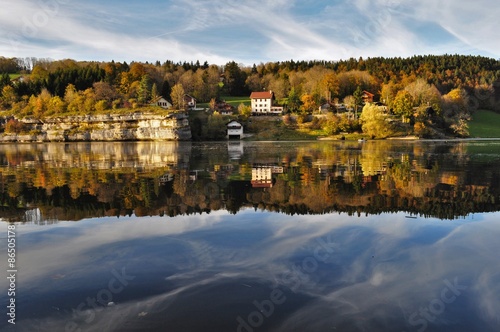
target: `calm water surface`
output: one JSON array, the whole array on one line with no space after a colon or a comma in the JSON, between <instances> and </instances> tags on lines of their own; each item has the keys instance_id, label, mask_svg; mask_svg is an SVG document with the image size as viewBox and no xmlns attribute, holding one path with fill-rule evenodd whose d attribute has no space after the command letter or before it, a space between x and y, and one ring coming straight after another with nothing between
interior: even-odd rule
<instances>
[{"instance_id":1,"label":"calm water surface","mask_svg":"<svg viewBox=\"0 0 500 332\"><path fill-rule=\"evenodd\" d=\"M7 276L8 224L16 231L16 325L8 324L8 279L0 279L2 311L0 331L401 331L500 331L500 322L500 142L319 142L141 143L103 143L0 145L0 268Z\"/></svg>"}]
</instances>

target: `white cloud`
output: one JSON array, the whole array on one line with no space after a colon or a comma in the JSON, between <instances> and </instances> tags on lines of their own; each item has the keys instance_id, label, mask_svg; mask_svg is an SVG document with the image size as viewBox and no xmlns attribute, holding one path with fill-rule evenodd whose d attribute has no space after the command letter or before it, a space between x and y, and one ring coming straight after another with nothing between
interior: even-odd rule
<instances>
[{"instance_id":1,"label":"white cloud","mask_svg":"<svg viewBox=\"0 0 500 332\"><path fill-rule=\"evenodd\" d=\"M241 2L233 0L215 1L196 1L192 0L172 1L161 4L140 4L125 1L118 6L108 3L79 3L71 1L53 0L35 3L25 0L2 5L0 16L1 39L0 54L4 56L29 56L63 58L67 57L84 60L156 60L171 59L175 61L205 60L221 64L231 60L247 63L296 59L335 59L364 56L407 56L415 54L476 53L492 56L500 54L500 46L496 43L500 8L494 0L483 0L472 2L446 0L438 3L434 1L404 2L400 0L354 1L341 1L334 4L324 1L315 1L308 4L288 1L260 1ZM433 25L449 34L449 38L440 42L434 40ZM40 3L60 3L57 7L43 9ZM427 25L427 29L418 30L414 27Z\"/></svg>"}]
</instances>

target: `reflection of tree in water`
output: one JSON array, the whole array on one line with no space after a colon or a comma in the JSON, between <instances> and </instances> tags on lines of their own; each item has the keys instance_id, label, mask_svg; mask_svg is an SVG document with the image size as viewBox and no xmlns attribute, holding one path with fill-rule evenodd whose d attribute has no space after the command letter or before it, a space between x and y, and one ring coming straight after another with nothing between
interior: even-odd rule
<instances>
[{"instance_id":1,"label":"reflection of tree in water","mask_svg":"<svg viewBox=\"0 0 500 332\"><path fill-rule=\"evenodd\" d=\"M252 147L251 152L239 161L228 161L220 156L198 153L196 161L197 171L190 171L188 167L158 167L147 170L134 168L92 169L81 167L51 167L45 163L37 167L5 167L0 170L0 216L10 220L22 219L25 209L39 208L44 218L75 220L91 217L130 215L134 213L139 216L155 215L170 216L203 213L223 209L235 214L245 207L292 214L319 214L337 211L352 214L406 211L410 213L453 219L473 212L496 211L500 208L499 197L500 175L495 162L484 162L478 172L463 146L434 146L423 148L418 145L408 146L382 143L361 145L353 144L346 146L313 144L307 149L284 149L275 154L268 148L261 152L261 146ZM265 186L255 186L251 180L253 164L263 167L279 167Z\"/></svg>"}]
</instances>

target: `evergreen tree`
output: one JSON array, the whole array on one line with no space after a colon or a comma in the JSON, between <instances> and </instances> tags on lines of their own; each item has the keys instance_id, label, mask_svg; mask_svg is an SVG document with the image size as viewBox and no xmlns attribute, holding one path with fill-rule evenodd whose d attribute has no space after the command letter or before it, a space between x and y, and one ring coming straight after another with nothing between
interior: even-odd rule
<instances>
[{"instance_id":1,"label":"evergreen tree","mask_svg":"<svg viewBox=\"0 0 500 332\"><path fill-rule=\"evenodd\" d=\"M169 83L166 79L163 83L161 91L161 96L166 99L170 101L171 101L171 93L172 91Z\"/></svg>"},{"instance_id":2,"label":"evergreen tree","mask_svg":"<svg viewBox=\"0 0 500 332\"><path fill-rule=\"evenodd\" d=\"M157 98L158 96L158 92L156 83L153 83L151 90L151 99L153 100Z\"/></svg>"},{"instance_id":3,"label":"evergreen tree","mask_svg":"<svg viewBox=\"0 0 500 332\"><path fill-rule=\"evenodd\" d=\"M8 73L3 73L0 77L0 90L2 90L4 86L10 85L11 82L10 77Z\"/></svg>"},{"instance_id":4,"label":"evergreen tree","mask_svg":"<svg viewBox=\"0 0 500 332\"><path fill-rule=\"evenodd\" d=\"M151 98L151 81L148 74L142 76L139 86L138 95L138 102L142 104L145 104L149 102Z\"/></svg>"},{"instance_id":5,"label":"evergreen tree","mask_svg":"<svg viewBox=\"0 0 500 332\"><path fill-rule=\"evenodd\" d=\"M225 67L224 73L225 77L225 88L227 93L232 96L241 96L247 94L248 92L245 85L246 77L246 73L242 71L236 62L232 61L227 63Z\"/></svg>"}]
</instances>

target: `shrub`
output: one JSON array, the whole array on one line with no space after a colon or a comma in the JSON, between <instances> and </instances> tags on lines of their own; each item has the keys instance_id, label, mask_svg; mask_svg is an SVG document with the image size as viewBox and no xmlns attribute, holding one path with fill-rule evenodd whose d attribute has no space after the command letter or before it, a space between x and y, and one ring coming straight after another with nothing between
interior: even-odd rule
<instances>
[{"instance_id":1,"label":"shrub","mask_svg":"<svg viewBox=\"0 0 500 332\"><path fill-rule=\"evenodd\" d=\"M285 114L287 115L283 116L283 123L286 125L292 125L296 123L296 119L291 115L289 114Z\"/></svg>"},{"instance_id":2,"label":"shrub","mask_svg":"<svg viewBox=\"0 0 500 332\"><path fill-rule=\"evenodd\" d=\"M103 112L109 108L108 102L105 100L101 100L97 102L94 107L97 112Z\"/></svg>"},{"instance_id":3,"label":"shrub","mask_svg":"<svg viewBox=\"0 0 500 332\"><path fill-rule=\"evenodd\" d=\"M26 127L24 123L19 121L16 119L10 119L5 125L5 132L8 133L13 133L18 134L24 132L26 129Z\"/></svg>"}]
</instances>

